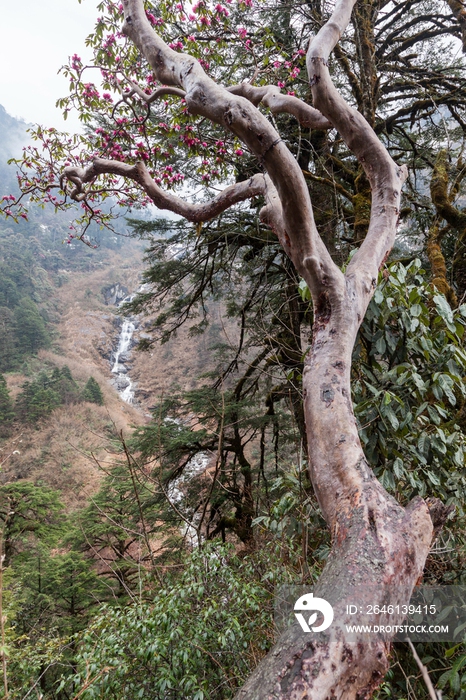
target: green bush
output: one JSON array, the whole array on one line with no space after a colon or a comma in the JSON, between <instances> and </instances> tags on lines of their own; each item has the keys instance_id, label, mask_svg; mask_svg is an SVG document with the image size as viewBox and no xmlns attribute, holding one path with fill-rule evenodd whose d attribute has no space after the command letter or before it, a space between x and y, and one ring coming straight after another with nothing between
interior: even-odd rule
<instances>
[{"instance_id":1,"label":"green bush","mask_svg":"<svg viewBox=\"0 0 466 700\"><path fill-rule=\"evenodd\" d=\"M265 654L272 642L273 597L269 577L285 575L271 549L240 559L234 555L231 546L209 545L188 555L186 567L170 577L164 586L155 590L151 602L136 602L123 608L105 608L84 633L77 657L78 674L72 679L74 688L83 688L88 675L96 680L82 693L83 700L94 698L142 698L148 700L223 700L233 697L261 656ZM72 682L69 678L63 681L63 686Z\"/></svg>"}]
</instances>

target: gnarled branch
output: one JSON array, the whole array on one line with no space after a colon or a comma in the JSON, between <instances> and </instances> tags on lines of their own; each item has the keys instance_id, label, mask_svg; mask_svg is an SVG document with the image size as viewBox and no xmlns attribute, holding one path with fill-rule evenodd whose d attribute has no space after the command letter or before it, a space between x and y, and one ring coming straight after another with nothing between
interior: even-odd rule
<instances>
[{"instance_id":1,"label":"gnarled branch","mask_svg":"<svg viewBox=\"0 0 466 700\"><path fill-rule=\"evenodd\" d=\"M329 129L333 127L332 123L317 110L296 97L291 95L283 95L277 86L270 85L258 87L252 85L248 83L242 83L237 85L227 88L232 94L239 95L249 100L253 105L257 106L261 103L268 107L273 114L286 113L293 115L297 120L301 126L316 129Z\"/></svg>"},{"instance_id":2,"label":"gnarled branch","mask_svg":"<svg viewBox=\"0 0 466 700\"><path fill-rule=\"evenodd\" d=\"M126 178L138 183L145 192L159 209L168 210L185 218L194 223L205 222L215 217L238 202L244 201L260 194L264 195L266 191L266 184L263 174L253 175L249 180L236 183L227 187L219 194L208 201L195 204L186 201L160 188L151 176L144 163L139 162L134 165L127 164L119 161L96 158L86 169L72 166L65 168L62 177L62 188L65 187L64 181L69 179L75 186L70 194L71 198L77 201L82 201L88 194L83 185L93 183L99 175L110 174Z\"/></svg>"}]
</instances>

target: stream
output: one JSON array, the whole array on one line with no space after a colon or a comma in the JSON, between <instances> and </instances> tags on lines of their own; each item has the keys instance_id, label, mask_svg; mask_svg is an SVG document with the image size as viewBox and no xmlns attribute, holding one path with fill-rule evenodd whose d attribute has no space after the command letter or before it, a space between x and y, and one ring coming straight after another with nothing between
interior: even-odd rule
<instances>
[{"instance_id":1,"label":"stream","mask_svg":"<svg viewBox=\"0 0 466 700\"><path fill-rule=\"evenodd\" d=\"M121 398L128 404L133 404L135 393L133 387L133 383L128 373L128 370L124 363L128 358L128 354L131 348L134 331L136 330L136 325L133 321L125 319L122 325L119 337L117 349L114 354L114 362L111 371L116 376L114 382ZM128 300L132 299L129 296Z\"/></svg>"},{"instance_id":2,"label":"stream","mask_svg":"<svg viewBox=\"0 0 466 700\"><path fill-rule=\"evenodd\" d=\"M122 400L129 404L133 405L135 396L135 385L130 376L127 365L130 357L134 333L138 330L139 324L136 315L123 319L118 338L117 348L112 354L112 364L111 371L114 377L112 382ZM185 511L185 485L191 480L204 472L212 459L212 455L205 452L199 452L190 459L181 475L174 480L169 486L167 495L169 500L178 508ZM183 523L180 528L182 534L186 539L189 547L194 547L199 545L197 529L200 513L195 512L183 512L185 516L192 524ZM146 285L142 285L135 293L126 296L122 299L117 296L114 302L118 308L133 300L137 293L144 291ZM168 420L180 424L179 419L165 418Z\"/></svg>"},{"instance_id":3,"label":"stream","mask_svg":"<svg viewBox=\"0 0 466 700\"><path fill-rule=\"evenodd\" d=\"M123 319L118 339L118 344L116 350L111 354L113 355L111 372L114 376L113 383L123 401L129 404L134 404L135 391L134 384L130 377L126 363L128 362L133 342L133 336L138 327L138 322L137 317L133 316ZM133 300L137 293L143 291L146 285L142 285L136 292L125 297L121 300L117 298L115 303L120 309L124 304Z\"/></svg>"}]
</instances>

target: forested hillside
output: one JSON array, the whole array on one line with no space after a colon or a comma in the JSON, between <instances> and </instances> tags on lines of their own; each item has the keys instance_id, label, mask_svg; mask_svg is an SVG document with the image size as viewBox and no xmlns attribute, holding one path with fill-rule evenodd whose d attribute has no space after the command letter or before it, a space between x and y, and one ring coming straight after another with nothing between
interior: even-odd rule
<instances>
[{"instance_id":1,"label":"forested hillside","mask_svg":"<svg viewBox=\"0 0 466 700\"><path fill-rule=\"evenodd\" d=\"M464 29L462 3L425 0L391 3L368 0L291 4L258 1L184 4L105 0L90 43L103 85L75 53L65 69L71 88L60 107L78 110L85 130L78 143L54 130L35 129L36 140L17 161L21 192L6 193L0 227L0 460L0 514L4 555L1 593L3 698L56 700L149 698L155 700L261 700L406 698L462 700L466 697L465 625L461 616L449 642L433 638L411 645L397 639L345 641L336 631L306 637L296 623L279 629L273 606L290 585L308 586L342 612L348 600L376 604L378 622L417 585L466 587L466 246L465 192L466 62L459 49ZM134 403L124 403L122 389L134 386ZM123 316L127 337L116 354ZM22 128L0 112L13 135ZM127 298L117 317L115 302Z\"/></svg>"}]
</instances>

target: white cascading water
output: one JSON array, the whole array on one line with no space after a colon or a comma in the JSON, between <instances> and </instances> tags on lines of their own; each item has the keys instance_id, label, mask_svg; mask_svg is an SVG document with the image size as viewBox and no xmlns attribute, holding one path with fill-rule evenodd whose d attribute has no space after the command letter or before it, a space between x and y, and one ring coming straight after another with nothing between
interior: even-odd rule
<instances>
[{"instance_id":1,"label":"white cascading water","mask_svg":"<svg viewBox=\"0 0 466 700\"><path fill-rule=\"evenodd\" d=\"M116 388L121 398L128 404L133 404L135 393L127 368L124 363L127 359L127 355L131 349L133 335L137 327L137 317L133 317L133 320L125 319L122 324L118 341L118 345L114 355L114 362L111 370L115 377ZM179 507L183 505L185 498L183 488L186 483L203 473L212 459L212 455L205 452L199 452L191 458L180 476L175 479L169 486L167 495L170 502ZM186 513L192 524L184 523L181 527L181 532L190 547L200 546L197 528L200 515L196 513ZM127 297L118 303L119 307L128 302L133 300L135 294ZM143 292L148 285L143 283L137 292ZM180 424L179 419L166 418L168 420Z\"/></svg>"},{"instance_id":2,"label":"white cascading water","mask_svg":"<svg viewBox=\"0 0 466 700\"><path fill-rule=\"evenodd\" d=\"M185 495L183 491L183 486L191 480L204 472L213 456L203 452L199 452L191 458L184 468L183 473L170 484L167 495L170 502L179 507L183 505L185 501ZM182 536L186 538L187 544L192 548L200 545L198 534L198 529L200 514L198 513L193 514L184 513L191 521L191 525L185 522L180 528Z\"/></svg>"},{"instance_id":3,"label":"white cascading water","mask_svg":"<svg viewBox=\"0 0 466 700\"><path fill-rule=\"evenodd\" d=\"M116 349L114 362L111 372L117 376L117 388L122 399L127 403L132 404L134 399L134 391L132 388L133 384L127 372L126 366L120 362L120 357L130 350L133 334L136 328L135 322L128 320L124 320L121 328L117 350Z\"/></svg>"},{"instance_id":4,"label":"white cascading water","mask_svg":"<svg viewBox=\"0 0 466 700\"><path fill-rule=\"evenodd\" d=\"M117 348L114 354L114 361L111 371L115 376L114 383L121 398L128 404L133 404L135 395L134 385L128 373L128 369L124 363L128 360L127 356L131 349L134 332L138 329L138 316L133 316L130 318L124 319L120 331ZM127 296L117 304L120 307L132 301L138 293L144 292L148 288L149 284L145 283L138 288L137 292Z\"/></svg>"}]
</instances>

